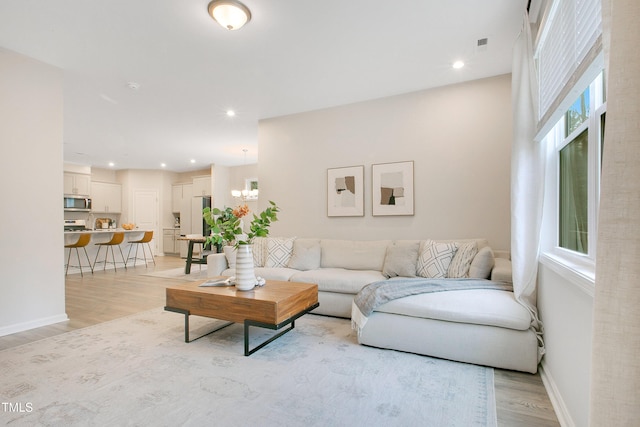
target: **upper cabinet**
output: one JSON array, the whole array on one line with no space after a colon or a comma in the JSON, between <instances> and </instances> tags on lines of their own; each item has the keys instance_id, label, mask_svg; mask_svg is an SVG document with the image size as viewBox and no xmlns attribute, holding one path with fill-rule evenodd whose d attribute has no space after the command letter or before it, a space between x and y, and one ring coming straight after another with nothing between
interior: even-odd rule
<instances>
[{"instance_id":1,"label":"upper cabinet","mask_svg":"<svg viewBox=\"0 0 640 427\"><path fill-rule=\"evenodd\" d=\"M90 175L77 173L65 172L64 175L64 194L71 195L78 195L89 196L91 188L91 179Z\"/></svg>"},{"instance_id":2,"label":"upper cabinet","mask_svg":"<svg viewBox=\"0 0 640 427\"><path fill-rule=\"evenodd\" d=\"M212 196L211 181L211 177L209 176L204 177L197 177L193 178L193 182L192 193L193 196Z\"/></svg>"},{"instance_id":3,"label":"upper cabinet","mask_svg":"<svg viewBox=\"0 0 640 427\"><path fill-rule=\"evenodd\" d=\"M183 193L184 185L182 184L173 184L172 187L172 213L180 213L182 204L182 199L185 197ZM189 192L189 198L191 197L190 190Z\"/></svg>"},{"instance_id":4,"label":"upper cabinet","mask_svg":"<svg viewBox=\"0 0 640 427\"><path fill-rule=\"evenodd\" d=\"M92 212L119 213L122 211L122 189L120 184L100 182L92 182L91 184Z\"/></svg>"}]
</instances>

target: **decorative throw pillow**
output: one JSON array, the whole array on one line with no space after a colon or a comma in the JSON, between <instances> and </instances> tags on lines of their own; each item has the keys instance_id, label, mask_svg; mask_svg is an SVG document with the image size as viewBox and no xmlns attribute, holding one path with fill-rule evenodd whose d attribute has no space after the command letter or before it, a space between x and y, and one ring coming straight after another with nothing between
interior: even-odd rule
<instances>
[{"instance_id":1,"label":"decorative throw pillow","mask_svg":"<svg viewBox=\"0 0 640 427\"><path fill-rule=\"evenodd\" d=\"M422 277L431 278L445 278L451 262L457 252L458 246L456 242L446 243L438 243L432 240L428 240L423 243L417 263L417 275Z\"/></svg>"},{"instance_id":2,"label":"decorative throw pillow","mask_svg":"<svg viewBox=\"0 0 640 427\"><path fill-rule=\"evenodd\" d=\"M254 263L254 267L264 267L266 258L267 248L267 238L261 237L256 237L253 241L252 246L253 246L252 250Z\"/></svg>"},{"instance_id":3,"label":"decorative throw pillow","mask_svg":"<svg viewBox=\"0 0 640 427\"><path fill-rule=\"evenodd\" d=\"M415 277L416 274L418 254L420 243L421 242L418 241L414 242L395 242L387 247L383 270L383 275L388 278L399 276L404 277Z\"/></svg>"},{"instance_id":4,"label":"decorative throw pillow","mask_svg":"<svg viewBox=\"0 0 640 427\"><path fill-rule=\"evenodd\" d=\"M293 244L293 252L287 266L293 269L302 270L300 271L312 270L320 268L321 260L321 250L320 241L317 239L296 239Z\"/></svg>"},{"instance_id":5,"label":"decorative throw pillow","mask_svg":"<svg viewBox=\"0 0 640 427\"><path fill-rule=\"evenodd\" d=\"M448 277L453 278L460 278L469 277L469 271L471 263L478 251L477 245L476 241L467 243L459 244L458 250L450 264L448 270Z\"/></svg>"},{"instance_id":6,"label":"decorative throw pillow","mask_svg":"<svg viewBox=\"0 0 640 427\"><path fill-rule=\"evenodd\" d=\"M234 246L223 246L223 251L227 260L228 266L228 268L235 268L236 260L236 250Z\"/></svg>"},{"instance_id":7,"label":"decorative throw pillow","mask_svg":"<svg viewBox=\"0 0 640 427\"><path fill-rule=\"evenodd\" d=\"M265 263L265 267L286 267L292 254L295 237L290 238L267 238L267 257Z\"/></svg>"},{"instance_id":8,"label":"decorative throw pillow","mask_svg":"<svg viewBox=\"0 0 640 427\"><path fill-rule=\"evenodd\" d=\"M494 267L495 261L494 253L488 245L480 249L472 261L470 267L468 276L472 278L479 278L486 279L490 277L491 271Z\"/></svg>"}]
</instances>

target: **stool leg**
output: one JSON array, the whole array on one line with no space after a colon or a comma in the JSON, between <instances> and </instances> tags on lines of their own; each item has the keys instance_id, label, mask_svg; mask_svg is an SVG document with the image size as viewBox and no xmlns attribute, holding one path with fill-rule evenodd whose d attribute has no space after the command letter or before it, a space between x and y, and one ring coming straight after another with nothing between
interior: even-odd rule
<instances>
[{"instance_id":1,"label":"stool leg","mask_svg":"<svg viewBox=\"0 0 640 427\"><path fill-rule=\"evenodd\" d=\"M78 266L80 270L81 274L81 277L83 277L83 273L81 263L81 261L79 257L79 251L77 247L76 248L76 253L78 262Z\"/></svg>"},{"instance_id":2,"label":"stool leg","mask_svg":"<svg viewBox=\"0 0 640 427\"><path fill-rule=\"evenodd\" d=\"M112 258L114 266L114 271L117 271L117 266L115 260L115 255L112 244L111 246L108 247L111 249L112 254ZM106 267L106 261L105 263L105 269ZM108 251L107 249L107 253L108 255Z\"/></svg>"},{"instance_id":3,"label":"stool leg","mask_svg":"<svg viewBox=\"0 0 640 427\"><path fill-rule=\"evenodd\" d=\"M67 263L66 265L65 276L67 275L70 261L71 252L71 248L69 248L69 253Z\"/></svg>"},{"instance_id":4,"label":"stool leg","mask_svg":"<svg viewBox=\"0 0 640 427\"><path fill-rule=\"evenodd\" d=\"M126 261L125 261L121 247L121 245L118 245L118 247L120 251L122 260L123 260L125 270L127 268ZM115 267L115 258L114 260L114 269Z\"/></svg>"},{"instance_id":5,"label":"stool leg","mask_svg":"<svg viewBox=\"0 0 640 427\"><path fill-rule=\"evenodd\" d=\"M94 261L93 268L95 271L95 265L97 264L97 260L101 249L103 247L100 245L98 245L98 249L96 253L96 256Z\"/></svg>"},{"instance_id":6,"label":"stool leg","mask_svg":"<svg viewBox=\"0 0 640 427\"><path fill-rule=\"evenodd\" d=\"M136 265L138 257L138 252L140 244L136 243L136 249L134 257L134 266ZM145 260L145 265L146 263L146 258Z\"/></svg>"},{"instance_id":7,"label":"stool leg","mask_svg":"<svg viewBox=\"0 0 640 427\"><path fill-rule=\"evenodd\" d=\"M150 243L147 243L147 245L149 249L151 258L154 264L155 266L156 264L155 259L151 248Z\"/></svg>"},{"instance_id":8,"label":"stool leg","mask_svg":"<svg viewBox=\"0 0 640 427\"><path fill-rule=\"evenodd\" d=\"M130 255L133 244L131 243L129 243L129 249L127 257L125 261L125 268L130 258ZM136 263L135 259L134 258L134 268Z\"/></svg>"},{"instance_id":9,"label":"stool leg","mask_svg":"<svg viewBox=\"0 0 640 427\"><path fill-rule=\"evenodd\" d=\"M92 266L85 247L83 247L84 252L87 260L88 262L88 264L91 270L92 275L93 273L93 266Z\"/></svg>"}]
</instances>

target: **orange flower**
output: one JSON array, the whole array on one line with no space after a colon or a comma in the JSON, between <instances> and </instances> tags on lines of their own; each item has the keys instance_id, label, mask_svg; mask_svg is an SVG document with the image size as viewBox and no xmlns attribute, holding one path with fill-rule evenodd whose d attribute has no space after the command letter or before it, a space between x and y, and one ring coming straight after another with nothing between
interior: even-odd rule
<instances>
[{"instance_id":1,"label":"orange flower","mask_svg":"<svg viewBox=\"0 0 640 427\"><path fill-rule=\"evenodd\" d=\"M241 218L245 216L249 213L249 209L247 205L245 204L246 205L239 206L235 209L232 211L233 215L237 218Z\"/></svg>"}]
</instances>

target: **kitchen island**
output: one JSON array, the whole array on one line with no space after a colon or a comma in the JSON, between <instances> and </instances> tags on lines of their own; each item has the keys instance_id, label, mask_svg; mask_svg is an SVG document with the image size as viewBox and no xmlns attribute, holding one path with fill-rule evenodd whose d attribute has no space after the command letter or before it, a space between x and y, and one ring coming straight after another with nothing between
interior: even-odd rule
<instances>
[{"instance_id":1,"label":"kitchen island","mask_svg":"<svg viewBox=\"0 0 640 427\"><path fill-rule=\"evenodd\" d=\"M95 243L104 243L110 241L114 232L122 232L126 235L121 247L122 251L126 260L130 245L128 242L140 239L147 230L140 229L127 230L120 228L114 229L78 230L70 231L64 231L64 245L72 244L76 242L81 234L91 234L91 242L86 246L87 254L92 265L94 264L99 248ZM80 269L72 266L77 265L76 252L72 249L71 259L68 274L79 273ZM82 264L83 271L90 270L82 249L80 249L80 260ZM124 268L118 249L114 248L116 256L116 268ZM144 261L140 259L132 260L127 263L127 267L138 265L144 265ZM100 252L99 262L96 268L102 268L103 264L100 261L104 260L105 247ZM68 256L67 249L65 249L64 256L65 263ZM114 268L113 264L107 264L105 268L110 269ZM130 252L135 253L135 248ZM110 255L109 260L112 261Z\"/></svg>"}]
</instances>

